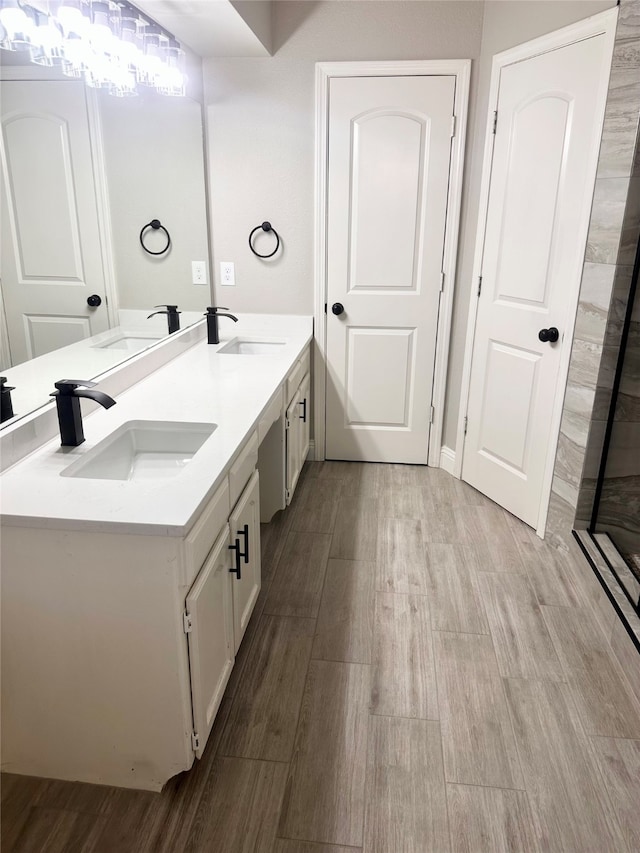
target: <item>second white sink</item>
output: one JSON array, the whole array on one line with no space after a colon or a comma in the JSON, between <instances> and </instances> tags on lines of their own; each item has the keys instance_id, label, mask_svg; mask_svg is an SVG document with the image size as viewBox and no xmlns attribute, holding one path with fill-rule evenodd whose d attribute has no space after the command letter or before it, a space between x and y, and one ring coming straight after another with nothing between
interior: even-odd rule
<instances>
[{"instance_id":1,"label":"second white sink","mask_svg":"<svg viewBox=\"0 0 640 853\"><path fill-rule=\"evenodd\" d=\"M125 423L86 454L61 472L62 476L96 479L121 480L158 480L176 475L185 467L215 430L218 424L134 420Z\"/></svg>"},{"instance_id":2,"label":"second white sink","mask_svg":"<svg viewBox=\"0 0 640 853\"><path fill-rule=\"evenodd\" d=\"M279 349L285 345L286 341L264 340L237 337L228 342L218 350L218 354L258 355L273 355L279 353Z\"/></svg>"}]
</instances>

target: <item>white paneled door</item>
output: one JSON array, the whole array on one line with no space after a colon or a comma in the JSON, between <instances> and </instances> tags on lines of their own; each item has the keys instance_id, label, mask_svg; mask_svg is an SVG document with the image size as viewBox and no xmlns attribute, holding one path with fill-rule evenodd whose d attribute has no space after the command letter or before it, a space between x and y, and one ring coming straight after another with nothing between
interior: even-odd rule
<instances>
[{"instance_id":1,"label":"white paneled door","mask_svg":"<svg viewBox=\"0 0 640 853\"><path fill-rule=\"evenodd\" d=\"M338 77L330 79L329 102L327 241L327 329L326 458L333 459L427 464L427 457L439 302L441 289L456 76Z\"/></svg>"},{"instance_id":2,"label":"white paneled door","mask_svg":"<svg viewBox=\"0 0 640 853\"><path fill-rule=\"evenodd\" d=\"M105 299L105 284L85 90L83 82L46 81L5 81L0 84L2 120L2 202L1 265L3 293L12 363L17 364L109 328ZM100 307L89 307L86 299L96 294L103 300Z\"/></svg>"},{"instance_id":3,"label":"white paneled door","mask_svg":"<svg viewBox=\"0 0 640 853\"><path fill-rule=\"evenodd\" d=\"M558 396L564 394L564 378L559 375L563 349L571 346L570 335L563 334L574 313L586 238L586 226L595 177L595 150L601 133L602 107L596 94L600 89L607 47L603 34L504 67L501 71L481 280L473 353L462 478L535 528L538 524L547 456L556 447L551 418Z\"/></svg>"}]
</instances>

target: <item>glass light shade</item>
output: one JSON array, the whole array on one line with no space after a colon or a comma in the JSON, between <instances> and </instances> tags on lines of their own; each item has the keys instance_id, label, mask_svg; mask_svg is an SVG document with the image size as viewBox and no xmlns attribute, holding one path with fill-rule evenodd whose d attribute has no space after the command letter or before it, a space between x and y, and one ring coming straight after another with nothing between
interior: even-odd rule
<instances>
[{"instance_id":1,"label":"glass light shade","mask_svg":"<svg viewBox=\"0 0 640 853\"><path fill-rule=\"evenodd\" d=\"M2 0L2 7L0 11L0 23L6 32L6 36L3 45L6 49L14 51L22 51L29 50L32 45L32 38L35 27L34 10L20 7L17 0Z\"/></svg>"},{"instance_id":2,"label":"glass light shade","mask_svg":"<svg viewBox=\"0 0 640 853\"><path fill-rule=\"evenodd\" d=\"M120 38L114 48L115 52L118 56L122 64L137 67L142 62L143 56L142 47L143 43L142 34L138 24L137 20L123 16L121 21Z\"/></svg>"},{"instance_id":3,"label":"glass light shade","mask_svg":"<svg viewBox=\"0 0 640 853\"><path fill-rule=\"evenodd\" d=\"M124 66L120 66L113 69L113 85L109 93L120 98L138 96L138 90L136 84L136 76L131 67Z\"/></svg>"},{"instance_id":4,"label":"glass light shade","mask_svg":"<svg viewBox=\"0 0 640 853\"><path fill-rule=\"evenodd\" d=\"M178 42L174 39L169 39L164 49L164 61L163 68L157 79L156 86L159 93L171 96L184 96L186 93L186 83L187 79L184 71L185 55Z\"/></svg>"},{"instance_id":5,"label":"glass light shade","mask_svg":"<svg viewBox=\"0 0 640 853\"><path fill-rule=\"evenodd\" d=\"M34 63L47 66L64 67L67 63L64 53L64 47L61 27L57 21L43 12L36 11L36 26L34 31L31 58Z\"/></svg>"},{"instance_id":6,"label":"glass light shade","mask_svg":"<svg viewBox=\"0 0 640 853\"><path fill-rule=\"evenodd\" d=\"M76 34L72 33L63 41L64 56L67 61L67 65L63 68L63 72L66 76L78 78L83 76L85 65L89 58L90 52L90 48L88 42Z\"/></svg>"},{"instance_id":7,"label":"glass light shade","mask_svg":"<svg viewBox=\"0 0 640 853\"><path fill-rule=\"evenodd\" d=\"M65 36L68 37L71 33L80 36L86 36L88 32L90 24L90 10L88 4L83 0L61 0L56 12L56 16L62 27Z\"/></svg>"},{"instance_id":8,"label":"glass light shade","mask_svg":"<svg viewBox=\"0 0 640 853\"><path fill-rule=\"evenodd\" d=\"M113 88L113 74L109 57L102 53L98 53L91 51L85 60L84 67L84 78L87 85L93 88L109 89Z\"/></svg>"},{"instance_id":9,"label":"glass light shade","mask_svg":"<svg viewBox=\"0 0 640 853\"><path fill-rule=\"evenodd\" d=\"M148 25L145 30L144 35L144 55L138 70L138 81L144 85L155 86L156 79L162 71L163 65L163 53L161 32L158 26L152 25Z\"/></svg>"},{"instance_id":10,"label":"glass light shade","mask_svg":"<svg viewBox=\"0 0 640 853\"><path fill-rule=\"evenodd\" d=\"M109 3L95 0L91 4L91 23L88 29L88 37L95 52L110 53L112 49L114 41L114 33L112 29Z\"/></svg>"}]
</instances>

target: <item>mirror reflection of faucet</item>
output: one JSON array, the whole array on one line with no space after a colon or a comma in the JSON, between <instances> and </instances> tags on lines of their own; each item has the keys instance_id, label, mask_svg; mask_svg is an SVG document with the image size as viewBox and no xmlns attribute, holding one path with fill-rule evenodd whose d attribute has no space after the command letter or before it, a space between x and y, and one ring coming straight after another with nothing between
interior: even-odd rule
<instances>
[{"instance_id":1,"label":"mirror reflection of faucet","mask_svg":"<svg viewBox=\"0 0 640 853\"><path fill-rule=\"evenodd\" d=\"M11 391L15 390L14 387L6 385L7 379L6 377L0 377L0 424L14 417L13 405L11 395Z\"/></svg>"},{"instance_id":2,"label":"mirror reflection of faucet","mask_svg":"<svg viewBox=\"0 0 640 853\"><path fill-rule=\"evenodd\" d=\"M179 331L180 327L180 317L179 319L180 312L177 305L156 305L155 308L166 308L166 311L156 311L149 315L148 315L147 319L149 319L157 314L166 314L168 322L168 330L169 334Z\"/></svg>"},{"instance_id":3,"label":"mirror reflection of faucet","mask_svg":"<svg viewBox=\"0 0 640 853\"><path fill-rule=\"evenodd\" d=\"M220 311L226 311L230 310L224 307L211 306L207 308L207 313L203 316L206 316L207 320L208 344L219 344L219 340L218 317L226 317L231 319L235 322L238 322L238 318L232 314L226 313L220 313Z\"/></svg>"},{"instance_id":4,"label":"mirror reflection of faucet","mask_svg":"<svg viewBox=\"0 0 640 853\"><path fill-rule=\"evenodd\" d=\"M61 446L78 446L85 441L83 429L80 401L82 397L93 400L107 409L115 405L116 401L103 392L94 390L96 383L88 380L73 380L63 379L55 383L56 391L52 392L50 396L56 397L57 412L61 438Z\"/></svg>"}]
</instances>

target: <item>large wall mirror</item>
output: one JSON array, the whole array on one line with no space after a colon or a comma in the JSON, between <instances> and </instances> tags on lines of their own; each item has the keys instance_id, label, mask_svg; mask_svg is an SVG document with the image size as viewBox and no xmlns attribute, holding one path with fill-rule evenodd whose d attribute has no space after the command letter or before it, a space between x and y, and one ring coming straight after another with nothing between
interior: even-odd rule
<instances>
[{"instance_id":1,"label":"large wall mirror","mask_svg":"<svg viewBox=\"0 0 640 853\"><path fill-rule=\"evenodd\" d=\"M1 425L5 426L48 402L54 381L61 378L92 379L168 334L165 315L145 319L160 304L177 304L181 312L181 328L200 319L210 301L210 257L207 220L202 105L197 100L149 94L120 99L43 69L4 64L0 72L2 199L0 244L1 306L0 372L12 387L14 418ZM147 253L140 244L140 229L152 220L159 220L171 236L170 250L162 254ZM166 246L166 232L147 228L145 243L150 252L159 252ZM193 262L199 262L198 283L194 284Z\"/></svg>"}]
</instances>

